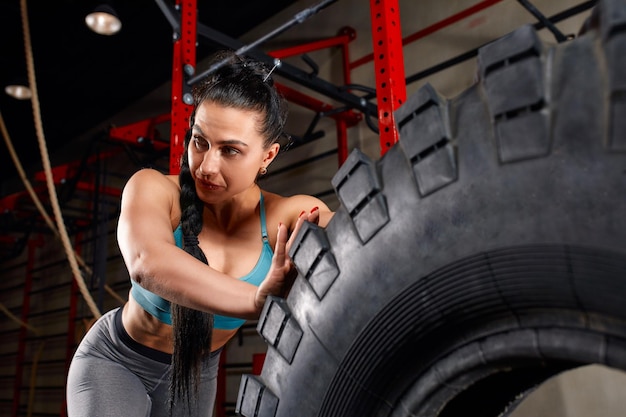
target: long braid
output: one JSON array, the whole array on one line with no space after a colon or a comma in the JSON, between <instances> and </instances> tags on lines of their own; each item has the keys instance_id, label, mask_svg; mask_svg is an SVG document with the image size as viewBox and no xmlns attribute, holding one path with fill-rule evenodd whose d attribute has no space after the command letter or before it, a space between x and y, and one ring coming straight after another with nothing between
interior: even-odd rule
<instances>
[{"instance_id":1,"label":"long braid","mask_svg":"<svg viewBox=\"0 0 626 417\"><path fill-rule=\"evenodd\" d=\"M172 316L174 349L172 357L172 368L170 384L170 409L180 400L190 412L192 405L197 397L202 358L210 353L213 324L213 314L207 313L173 304L171 308ZM183 249L190 254L204 263L208 264L206 257L198 245L198 235L202 229L202 218L203 204L196 194L194 182L192 178L186 156L187 150L185 145L185 153L182 159L179 181L181 188L180 198L181 212L181 225L183 233ZM188 144L190 138L186 138L184 143Z\"/></svg>"}]
</instances>

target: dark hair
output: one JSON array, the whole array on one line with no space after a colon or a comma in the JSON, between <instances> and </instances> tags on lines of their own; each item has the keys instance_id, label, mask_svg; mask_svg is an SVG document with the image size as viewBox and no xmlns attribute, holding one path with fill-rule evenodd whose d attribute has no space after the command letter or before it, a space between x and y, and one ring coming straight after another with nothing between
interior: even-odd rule
<instances>
[{"instance_id":1,"label":"dark hair","mask_svg":"<svg viewBox=\"0 0 626 417\"><path fill-rule=\"evenodd\" d=\"M265 137L264 147L282 139L287 110L286 103L273 85L269 69L261 63L245 57L241 57L230 51L221 51L212 57L212 63L221 63L219 67L194 88L194 108L190 117L190 127L194 124L196 110L201 103L210 101L224 106L256 111L263 116L259 125L259 133ZM172 304L172 318L174 341L170 387L170 408L179 400L183 400L189 412L197 394L202 359L210 353L214 315ZM180 186L181 224L183 235L183 249L206 264L208 263L205 255L198 245L197 237L202 229L202 216L204 204L197 195L194 182L188 162L188 148L191 138L191 128L186 133L179 177Z\"/></svg>"},{"instance_id":2,"label":"dark hair","mask_svg":"<svg viewBox=\"0 0 626 417\"><path fill-rule=\"evenodd\" d=\"M229 51L222 51L213 56L213 62L222 63L220 67L194 88L194 103L195 107L191 117L192 126L197 107L205 101L211 101L224 106L257 111L264 116L263 122L259 124L259 133L266 138L265 147L282 139L284 135L284 128L287 112L287 106L285 101L274 86L269 69L262 63L245 57L241 57Z\"/></svg>"}]
</instances>

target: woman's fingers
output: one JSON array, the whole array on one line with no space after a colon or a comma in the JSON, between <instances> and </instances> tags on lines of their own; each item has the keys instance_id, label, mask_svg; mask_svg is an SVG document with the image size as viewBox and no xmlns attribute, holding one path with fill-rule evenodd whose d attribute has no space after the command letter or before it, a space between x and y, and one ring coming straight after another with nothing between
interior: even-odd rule
<instances>
[{"instance_id":1,"label":"woman's fingers","mask_svg":"<svg viewBox=\"0 0 626 417\"><path fill-rule=\"evenodd\" d=\"M311 223L318 224L319 220L319 207L314 207L308 212L303 210L300 214L298 218L295 226L287 242L286 249L288 252L292 245L294 240L300 231L305 221L307 221Z\"/></svg>"},{"instance_id":2,"label":"woman's fingers","mask_svg":"<svg viewBox=\"0 0 626 417\"><path fill-rule=\"evenodd\" d=\"M307 216L307 221L311 222L309 223L319 224L319 207L313 207Z\"/></svg>"},{"instance_id":3,"label":"woman's fingers","mask_svg":"<svg viewBox=\"0 0 626 417\"><path fill-rule=\"evenodd\" d=\"M296 224L286 244L286 250L289 251L293 243L293 241L298 234L302 226L307 219L307 215L305 211L302 211L300 215L297 220Z\"/></svg>"},{"instance_id":4,"label":"woman's fingers","mask_svg":"<svg viewBox=\"0 0 626 417\"><path fill-rule=\"evenodd\" d=\"M276 242L274 252L273 261L276 267L280 267L284 266L285 262L287 248L286 247L287 243L288 231L285 225L284 226L281 222L278 227Z\"/></svg>"},{"instance_id":5,"label":"woman's fingers","mask_svg":"<svg viewBox=\"0 0 626 417\"><path fill-rule=\"evenodd\" d=\"M288 292L297 274L294 266L289 258L288 253L294 240L300 231L305 221L317 224L319 220L319 209L315 207L309 211L301 211L294 228L290 236L288 229L284 224L280 223L278 227L277 235L272 262L272 266L264 282L260 285L256 295L256 300L257 308L261 308L264 303L267 296L271 294L280 296Z\"/></svg>"}]
</instances>

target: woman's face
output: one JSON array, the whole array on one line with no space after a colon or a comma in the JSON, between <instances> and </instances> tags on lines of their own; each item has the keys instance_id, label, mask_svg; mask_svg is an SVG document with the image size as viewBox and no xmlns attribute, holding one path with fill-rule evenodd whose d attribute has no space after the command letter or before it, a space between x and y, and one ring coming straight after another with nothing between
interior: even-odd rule
<instances>
[{"instance_id":1,"label":"woman's face","mask_svg":"<svg viewBox=\"0 0 626 417\"><path fill-rule=\"evenodd\" d=\"M212 102L206 101L197 108L188 151L188 160L191 173L195 181L198 195L205 203L218 203L226 200L253 186L260 169L268 166L278 152L279 144L273 144L267 150L264 146L265 138L257 131L261 116L258 112L222 106Z\"/></svg>"}]
</instances>

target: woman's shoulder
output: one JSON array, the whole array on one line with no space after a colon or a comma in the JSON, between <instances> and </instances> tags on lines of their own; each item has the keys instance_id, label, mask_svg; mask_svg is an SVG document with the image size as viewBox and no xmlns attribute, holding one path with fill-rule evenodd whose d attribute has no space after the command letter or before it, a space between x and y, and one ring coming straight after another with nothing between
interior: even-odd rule
<instances>
[{"instance_id":1,"label":"woman's shoulder","mask_svg":"<svg viewBox=\"0 0 626 417\"><path fill-rule=\"evenodd\" d=\"M151 215L167 215L170 219L173 226L179 222L180 216L179 200L180 192L177 175L167 175L157 170L149 168L144 168L134 173L127 182L124 188L122 196L122 210L126 213L136 213L142 216Z\"/></svg>"},{"instance_id":2,"label":"woman's shoulder","mask_svg":"<svg viewBox=\"0 0 626 417\"><path fill-rule=\"evenodd\" d=\"M283 223L290 224L295 224L295 222L302 211L310 212L314 209L320 210L320 213L331 213L330 209L323 201L316 197L304 194L298 194L290 196L285 196L265 191L263 193L265 202L266 210L277 215ZM324 217L330 218L330 214Z\"/></svg>"},{"instance_id":3,"label":"woman's shoulder","mask_svg":"<svg viewBox=\"0 0 626 417\"><path fill-rule=\"evenodd\" d=\"M161 187L172 191L179 190L178 176L165 174L153 168L144 168L135 172L129 179L126 186L132 186L141 185L142 187L157 188Z\"/></svg>"},{"instance_id":4,"label":"woman's shoulder","mask_svg":"<svg viewBox=\"0 0 626 417\"><path fill-rule=\"evenodd\" d=\"M264 197L265 204L272 206L278 209L298 211L304 210L305 206L313 204L309 209L319 205L320 203L323 204L318 198L308 195L300 194L289 196L285 196L263 190L262 192Z\"/></svg>"},{"instance_id":5,"label":"woman's shoulder","mask_svg":"<svg viewBox=\"0 0 626 417\"><path fill-rule=\"evenodd\" d=\"M165 204L172 207L180 194L177 177L164 174L154 169L149 168L145 168L135 172L129 179L124 187L122 195L122 201L127 204L133 201L142 201L141 205L147 202L152 202L156 204Z\"/></svg>"}]
</instances>

